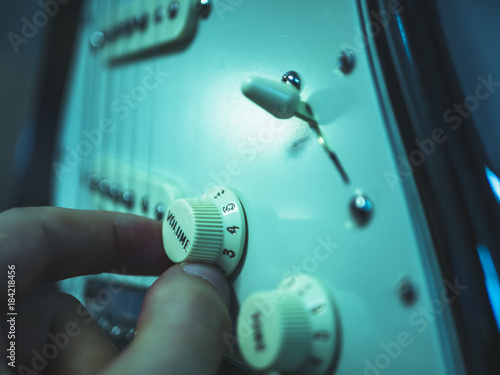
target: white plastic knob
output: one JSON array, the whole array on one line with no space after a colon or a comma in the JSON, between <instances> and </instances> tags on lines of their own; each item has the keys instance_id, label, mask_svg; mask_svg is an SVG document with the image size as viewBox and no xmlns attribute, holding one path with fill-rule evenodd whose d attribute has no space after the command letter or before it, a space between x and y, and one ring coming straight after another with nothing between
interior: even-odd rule
<instances>
[{"instance_id":1,"label":"white plastic knob","mask_svg":"<svg viewBox=\"0 0 500 375\"><path fill-rule=\"evenodd\" d=\"M309 334L310 330L310 324L306 313L298 296L291 292L283 293L281 304L275 306L275 311L269 313L265 310L272 297L270 293L256 293L247 299L240 310L240 317L251 321L253 332L253 340L245 340L240 344L240 349L244 357L250 360L252 367L260 370L272 368L284 371L290 371L300 367L306 359L310 348Z\"/></svg>"},{"instance_id":2,"label":"white plastic knob","mask_svg":"<svg viewBox=\"0 0 500 375\"><path fill-rule=\"evenodd\" d=\"M185 198L174 201L167 209L162 229L164 248L169 258L174 262L179 263L185 261L210 263L216 265L227 277L231 274L238 264L244 249L246 234L246 224L243 209L238 198L231 190L224 188L218 188L212 193L208 193L202 198Z\"/></svg>"},{"instance_id":3,"label":"white plastic knob","mask_svg":"<svg viewBox=\"0 0 500 375\"><path fill-rule=\"evenodd\" d=\"M246 300L241 307L238 319L237 330L239 346L242 357L251 367L259 371L268 371L289 372L313 375L326 375L333 369L335 354L338 350L338 323L333 301L322 285L312 277L304 275L299 275L287 279L274 291L255 293Z\"/></svg>"},{"instance_id":4,"label":"white plastic knob","mask_svg":"<svg viewBox=\"0 0 500 375\"><path fill-rule=\"evenodd\" d=\"M178 199L171 204L166 213L163 228L163 239L168 255L173 262L194 261L213 263L219 255L223 240L223 228L222 215L213 201L202 198L192 198L188 199Z\"/></svg>"},{"instance_id":5,"label":"white plastic knob","mask_svg":"<svg viewBox=\"0 0 500 375\"><path fill-rule=\"evenodd\" d=\"M287 119L293 117L296 113L301 102L299 90L292 85L280 81L276 81L258 77L246 78L242 85L242 92L246 97L276 117L282 119Z\"/></svg>"}]
</instances>

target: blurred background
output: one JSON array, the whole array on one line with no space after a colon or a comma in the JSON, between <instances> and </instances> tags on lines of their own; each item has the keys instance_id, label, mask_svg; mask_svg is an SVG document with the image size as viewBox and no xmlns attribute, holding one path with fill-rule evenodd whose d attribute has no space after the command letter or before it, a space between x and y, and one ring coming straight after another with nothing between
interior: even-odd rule
<instances>
[{"instance_id":1,"label":"blurred background","mask_svg":"<svg viewBox=\"0 0 500 375\"><path fill-rule=\"evenodd\" d=\"M74 31L81 1L71 0L66 4L48 10L53 12L54 16L34 16L43 9L37 1L3 0L0 4L0 133L0 158L1 162L0 189L0 210L21 205L42 205L50 203L50 187L52 150L60 107L60 100L73 47ZM38 21L40 25L33 30L26 26L23 31L24 18L31 22Z\"/></svg>"},{"instance_id":2,"label":"blurred background","mask_svg":"<svg viewBox=\"0 0 500 375\"><path fill-rule=\"evenodd\" d=\"M52 148L55 140L61 101L74 45L75 32L82 0L59 0L65 5L57 5L58 9L50 8L45 13L55 13L45 19L37 15L45 4L53 4L55 0L3 0L0 4L0 88L0 155L1 165L0 188L0 210L21 205L44 205L50 203L51 179L53 175L50 165L53 159ZM490 75L493 81L500 82L500 47L495 37L500 34L500 23L497 16L500 12L500 2L489 0L474 2L463 0L438 0L443 29L464 95L474 95L480 77L487 79ZM500 175L500 127L498 123L500 116L500 89L480 103L478 107L472 114L481 139L490 159L490 167L496 175ZM27 26L25 20L45 24L32 30ZM25 38L23 32L34 34Z\"/></svg>"},{"instance_id":3,"label":"blurred background","mask_svg":"<svg viewBox=\"0 0 500 375\"><path fill-rule=\"evenodd\" d=\"M75 42L82 0L60 0L63 5L51 0L1 0L0 5L0 143L0 211L16 206L47 205L51 203L51 181L54 175L51 165L55 158L53 150L56 139L60 112ZM500 45L497 40L500 30L498 19L500 12L500 2L493 0L470 1L466 0L437 0L443 33L463 94L463 101L455 104L463 106L472 103L476 108L470 111L480 139L488 157L488 166L493 172L490 181L491 186L500 202L500 128ZM478 100L477 87L485 81L492 82L487 99ZM42 13L54 15L41 15L46 4L59 4ZM37 22L41 26L32 26Z\"/></svg>"}]
</instances>

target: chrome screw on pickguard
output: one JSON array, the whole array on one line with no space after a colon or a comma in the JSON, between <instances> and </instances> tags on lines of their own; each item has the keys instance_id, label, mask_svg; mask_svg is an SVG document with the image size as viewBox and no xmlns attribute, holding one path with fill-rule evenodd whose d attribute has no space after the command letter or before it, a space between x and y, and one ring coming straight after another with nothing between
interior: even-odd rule
<instances>
[{"instance_id":1,"label":"chrome screw on pickguard","mask_svg":"<svg viewBox=\"0 0 500 375\"><path fill-rule=\"evenodd\" d=\"M167 15L167 11L165 7L163 6L158 6L155 10L155 20L156 22L160 22L164 19L165 19Z\"/></svg>"},{"instance_id":2,"label":"chrome screw on pickguard","mask_svg":"<svg viewBox=\"0 0 500 375\"><path fill-rule=\"evenodd\" d=\"M109 336L111 339L115 339L124 337L125 336L125 332L117 325L116 325L112 327L109 332Z\"/></svg>"},{"instance_id":3,"label":"chrome screw on pickguard","mask_svg":"<svg viewBox=\"0 0 500 375\"><path fill-rule=\"evenodd\" d=\"M350 73L353 69L355 65L355 55L353 51L349 50L344 50L346 51L342 51L340 56L337 61L338 69L340 72L346 75Z\"/></svg>"},{"instance_id":4,"label":"chrome screw on pickguard","mask_svg":"<svg viewBox=\"0 0 500 375\"><path fill-rule=\"evenodd\" d=\"M110 186L111 184L109 180L105 178L99 181L99 189L102 193L107 194L108 194L110 190Z\"/></svg>"},{"instance_id":5,"label":"chrome screw on pickguard","mask_svg":"<svg viewBox=\"0 0 500 375\"><path fill-rule=\"evenodd\" d=\"M369 198L364 195L358 194L353 197L350 203L349 207L351 212L351 214L358 224L359 225L364 225L368 223L371 218L373 214L374 209L373 204Z\"/></svg>"},{"instance_id":6,"label":"chrome screw on pickguard","mask_svg":"<svg viewBox=\"0 0 500 375\"><path fill-rule=\"evenodd\" d=\"M142 31L143 30L147 27L148 19L148 14L145 12L143 12L134 17L133 21L134 23L134 27L136 27L140 30Z\"/></svg>"},{"instance_id":7,"label":"chrome screw on pickguard","mask_svg":"<svg viewBox=\"0 0 500 375\"><path fill-rule=\"evenodd\" d=\"M105 34L101 31L94 31L90 36L90 46L96 49L100 48L105 44L106 38Z\"/></svg>"},{"instance_id":8,"label":"chrome screw on pickguard","mask_svg":"<svg viewBox=\"0 0 500 375\"><path fill-rule=\"evenodd\" d=\"M210 13L212 5L210 0L199 0L197 7L198 13L201 18L207 18Z\"/></svg>"},{"instance_id":9,"label":"chrome screw on pickguard","mask_svg":"<svg viewBox=\"0 0 500 375\"><path fill-rule=\"evenodd\" d=\"M135 337L137 331L133 328L131 328L125 335L125 340L129 342Z\"/></svg>"},{"instance_id":10,"label":"chrome screw on pickguard","mask_svg":"<svg viewBox=\"0 0 500 375\"><path fill-rule=\"evenodd\" d=\"M146 195L142 197L141 202L142 211L143 213L147 213L149 209L149 197Z\"/></svg>"},{"instance_id":11,"label":"chrome screw on pickguard","mask_svg":"<svg viewBox=\"0 0 500 375\"><path fill-rule=\"evenodd\" d=\"M169 4L168 9L168 13L169 19L174 19L177 15L179 11L180 5L178 1L173 1Z\"/></svg>"},{"instance_id":12,"label":"chrome screw on pickguard","mask_svg":"<svg viewBox=\"0 0 500 375\"><path fill-rule=\"evenodd\" d=\"M102 316L101 316L98 321L97 323L101 328L103 331L108 332L111 328L112 327L110 322L106 317Z\"/></svg>"},{"instance_id":13,"label":"chrome screw on pickguard","mask_svg":"<svg viewBox=\"0 0 500 375\"><path fill-rule=\"evenodd\" d=\"M404 305L408 306L413 304L416 300L417 295L415 286L414 285L409 278L405 277L398 282L396 286L396 292L398 296Z\"/></svg>"},{"instance_id":14,"label":"chrome screw on pickguard","mask_svg":"<svg viewBox=\"0 0 500 375\"><path fill-rule=\"evenodd\" d=\"M162 203L158 203L155 208L155 214L157 219L161 221L164 217L166 212L166 206Z\"/></svg>"},{"instance_id":15,"label":"chrome screw on pickguard","mask_svg":"<svg viewBox=\"0 0 500 375\"><path fill-rule=\"evenodd\" d=\"M121 195L122 190L120 185L116 184L112 184L109 189L109 195L112 199L117 200L118 200Z\"/></svg>"},{"instance_id":16,"label":"chrome screw on pickguard","mask_svg":"<svg viewBox=\"0 0 500 375\"><path fill-rule=\"evenodd\" d=\"M291 84L299 90L301 89L301 79L298 73L294 71L288 71L282 76L281 80L286 83L290 83Z\"/></svg>"},{"instance_id":17,"label":"chrome screw on pickguard","mask_svg":"<svg viewBox=\"0 0 500 375\"><path fill-rule=\"evenodd\" d=\"M100 179L98 175L95 173L93 173L88 176L87 182L90 189L95 190L99 188L99 183Z\"/></svg>"},{"instance_id":18,"label":"chrome screw on pickguard","mask_svg":"<svg viewBox=\"0 0 500 375\"><path fill-rule=\"evenodd\" d=\"M126 189L122 192L121 196L121 200L124 205L129 209L132 209L134 204L135 198L135 196L132 190L128 189Z\"/></svg>"}]
</instances>

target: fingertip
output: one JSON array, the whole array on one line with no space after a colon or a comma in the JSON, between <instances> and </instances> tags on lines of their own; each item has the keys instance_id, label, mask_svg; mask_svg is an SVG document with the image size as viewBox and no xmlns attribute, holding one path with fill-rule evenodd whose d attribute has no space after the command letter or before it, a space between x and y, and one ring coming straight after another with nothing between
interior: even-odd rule
<instances>
[{"instance_id":1,"label":"fingertip","mask_svg":"<svg viewBox=\"0 0 500 375\"><path fill-rule=\"evenodd\" d=\"M166 370L176 374L192 374L196 373L215 374L220 365L226 349L224 338L224 334L231 331L231 320L227 304L230 300L230 289L227 281L217 268L204 264L200 265L192 263L172 266L158 278L148 291L143 306L137 328L138 333L131 345L112 367L110 374L136 374L140 366L142 372L153 373L161 373Z\"/></svg>"},{"instance_id":2,"label":"fingertip","mask_svg":"<svg viewBox=\"0 0 500 375\"><path fill-rule=\"evenodd\" d=\"M229 309L231 305L231 296L230 287L228 282L226 278L219 269L212 265L204 263L195 263L185 262L180 265L181 269L187 274L201 279L207 282L215 288L223 298L225 303Z\"/></svg>"}]
</instances>

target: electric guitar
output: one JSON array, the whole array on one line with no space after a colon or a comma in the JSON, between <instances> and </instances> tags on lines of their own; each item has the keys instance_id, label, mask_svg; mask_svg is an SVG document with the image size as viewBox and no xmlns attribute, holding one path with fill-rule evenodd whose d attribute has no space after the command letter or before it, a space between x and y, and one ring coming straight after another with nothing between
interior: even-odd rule
<instances>
[{"instance_id":1,"label":"electric guitar","mask_svg":"<svg viewBox=\"0 0 500 375\"><path fill-rule=\"evenodd\" d=\"M231 310L235 329L227 338L227 362L247 373L383 375L418 374L493 374L493 361L468 354L473 341L478 349L485 340L468 341L475 323L464 307L476 298L487 300L480 267L473 275L456 266L461 246L468 246L466 231L453 234L440 220L447 206L457 210L456 197L448 194L449 202L440 199L447 182L449 151L460 143L433 113L432 96L447 88L434 81L436 93L423 96L429 77L413 81L425 59L419 49L435 36L435 28L418 29L416 19L434 6L428 2L362 1L136 0L86 1L82 17L54 164L54 204L64 207L124 211L163 221L163 236L168 256L175 261L191 260L215 263L231 280L236 296ZM99 325L121 348L133 339L144 292L155 278L128 275L126 268L115 273L64 280L60 288L78 297L94 315ZM481 319L495 328L492 310L481 309ZM109 286L118 280L125 287L117 294ZM441 61L446 58L436 54L426 59ZM450 222L462 217L450 211ZM283 302L272 300L277 293Z\"/></svg>"}]
</instances>

